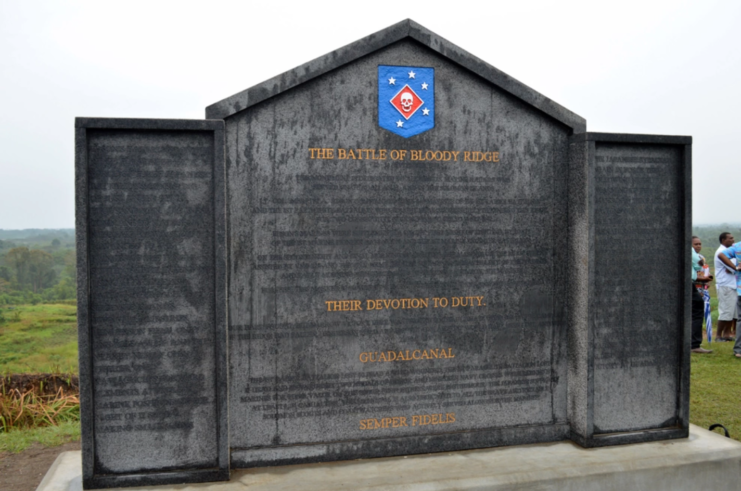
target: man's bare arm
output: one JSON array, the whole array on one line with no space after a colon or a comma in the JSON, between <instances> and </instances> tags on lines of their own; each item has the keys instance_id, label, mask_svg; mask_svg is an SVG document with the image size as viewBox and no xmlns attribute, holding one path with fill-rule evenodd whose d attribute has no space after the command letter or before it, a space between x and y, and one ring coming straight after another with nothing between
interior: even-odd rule
<instances>
[{"instance_id":1,"label":"man's bare arm","mask_svg":"<svg viewBox=\"0 0 741 491\"><path fill-rule=\"evenodd\" d=\"M718 253L718 258L726 265L732 270L735 271L736 267L726 255L722 252Z\"/></svg>"}]
</instances>

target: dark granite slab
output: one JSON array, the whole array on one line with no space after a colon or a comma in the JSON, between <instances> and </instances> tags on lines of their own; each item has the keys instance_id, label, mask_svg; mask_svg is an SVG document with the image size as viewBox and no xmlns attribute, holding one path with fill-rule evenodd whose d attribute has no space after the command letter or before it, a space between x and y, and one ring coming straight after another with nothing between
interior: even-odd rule
<instances>
[{"instance_id":1,"label":"dark granite slab","mask_svg":"<svg viewBox=\"0 0 741 491\"><path fill-rule=\"evenodd\" d=\"M573 439L586 447L683 437L688 435L690 316L689 251L691 228L691 138L654 135L587 134L573 136L571 150L573 191L571 210L572 263L576 267L570 297L573 306L570 339L570 409Z\"/></svg>"},{"instance_id":2,"label":"dark granite slab","mask_svg":"<svg viewBox=\"0 0 741 491\"><path fill-rule=\"evenodd\" d=\"M90 488L221 480L228 479L228 430L226 401L226 329L225 306L223 121L92 119L76 119L78 307L84 486Z\"/></svg>"},{"instance_id":3,"label":"dark granite slab","mask_svg":"<svg viewBox=\"0 0 741 491\"><path fill-rule=\"evenodd\" d=\"M226 480L230 468L363 458L564 440L568 438L588 447L688 436L689 368L689 243L691 207L691 137L587 133L584 119L408 19L206 108L207 117L223 121L77 119L77 198L80 350L85 488ZM404 89L413 85L435 113L405 136ZM414 68L435 83L415 79Z\"/></svg>"},{"instance_id":4,"label":"dark granite slab","mask_svg":"<svg viewBox=\"0 0 741 491\"><path fill-rule=\"evenodd\" d=\"M568 426L566 400L566 319L568 180L568 147L573 128L409 36L239 111L226 118L229 250L230 422L233 466L245 466L413 453L562 439ZM378 65L434 68L436 120L434 129L408 139L381 128L376 116ZM467 161L473 152L496 152L496 161ZM457 160L440 152L432 161L415 159L428 151L458 152ZM390 303L410 299L410 308Z\"/></svg>"}]
</instances>

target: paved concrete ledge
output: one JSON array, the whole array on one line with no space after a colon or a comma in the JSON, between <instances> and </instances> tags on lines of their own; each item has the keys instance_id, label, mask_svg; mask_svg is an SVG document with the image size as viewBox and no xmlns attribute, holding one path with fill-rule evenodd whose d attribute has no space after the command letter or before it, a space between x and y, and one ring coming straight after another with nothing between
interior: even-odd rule
<instances>
[{"instance_id":1,"label":"paved concrete ledge","mask_svg":"<svg viewBox=\"0 0 741 491\"><path fill-rule=\"evenodd\" d=\"M233 471L230 482L125 489L131 490L258 491L319 491L352 490L433 491L453 490L540 491L621 491L632 490L669 491L716 489L721 490L741 489L741 443L692 425L689 438L685 439L588 449L566 442L388 458L317 464L259 468ZM36 491L81 491L81 465L80 452L65 452L60 455Z\"/></svg>"}]
</instances>

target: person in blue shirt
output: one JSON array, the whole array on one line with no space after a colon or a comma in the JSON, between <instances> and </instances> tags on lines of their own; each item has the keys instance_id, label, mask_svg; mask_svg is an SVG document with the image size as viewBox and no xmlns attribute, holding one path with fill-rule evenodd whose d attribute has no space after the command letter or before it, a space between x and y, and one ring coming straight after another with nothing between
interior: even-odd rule
<instances>
[{"instance_id":1,"label":"person in blue shirt","mask_svg":"<svg viewBox=\"0 0 741 491\"><path fill-rule=\"evenodd\" d=\"M741 242L736 242L717 256L725 265L736 270L736 282L738 297L737 307L741 308L741 271L741 265L737 266L732 263L730 259L741 259ZM741 328L736 330L736 334L734 348L734 353L735 357L741 359Z\"/></svg>"}]
</instances>

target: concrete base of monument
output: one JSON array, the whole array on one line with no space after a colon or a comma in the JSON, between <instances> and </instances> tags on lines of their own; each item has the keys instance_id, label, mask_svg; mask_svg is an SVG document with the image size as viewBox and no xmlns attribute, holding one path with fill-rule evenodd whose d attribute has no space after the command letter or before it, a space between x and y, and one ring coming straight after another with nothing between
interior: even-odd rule
<instances>
[{"instance_id":1,"label":"concrete base of monument","mask_svg":"<svg viewBox=\"0 0 741 491\"><path fill-rule=\"evenodd\" d=\"M719 490L741 489L741 443L692 425L689 438L685 439L588 449L582 448L570 442L551 443L400 457L237 470L233 471L229 482L138 488L125 488L129 490L276 491L393 490L398 491L487 490L590 491L596 489L603 491L621 491L635 489L649 489L653 491L671 491L712 489ZM78 491L82 489L80 452L65 452L59 456L36 491Z\"/></svg>"}]
</instances>

